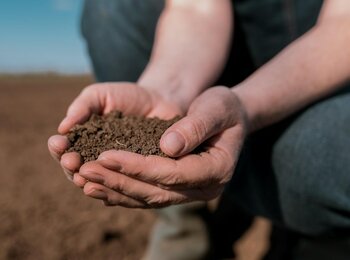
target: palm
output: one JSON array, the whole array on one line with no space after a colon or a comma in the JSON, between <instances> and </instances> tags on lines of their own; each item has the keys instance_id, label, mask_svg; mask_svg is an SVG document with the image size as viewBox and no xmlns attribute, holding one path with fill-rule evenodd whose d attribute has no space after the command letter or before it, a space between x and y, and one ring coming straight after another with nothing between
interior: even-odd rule
<instances>
[{"instance_id":1,"label":"palm","mask_svg":"<svg viewBox=\"0 0 350 260\"><path fill-rule=\"evenodd\" d=\"M92 113L100 113L105 114L114 110L119 110L125 114L142 115L149 117L158 117L162 119L170 119L178 115L182 115L183 113L178 105L172 102L168 102L161 98L157 93L149 91L132 83L104 83L90 86L83 90L81 94L75 99L69 108L66 117L61 123L58 129L59 133L63 135L67 133L75 124L82 123L88 119ZM71 153L63 154L69 145L67 138L63 136L56 135L49 139L49 149L52 156L60 162L68 178L71 179L74 174L80 167L80 157L76 154ZM82 186L82 180L78 181Z\"/></svg>"},{"instance_id":2,"label":"palm","mask_svg":"<svg viewBox=\"0 0 350 260\"><path fill-rule=\"evenodd\" d=\"M193 101L186 116L171 126L162 136L160 146L165 153L178 158L176 160L157 156L144 156L130 152L113 150L105 152L95 161L86 163L81 167L77 176L85 178L89 181L84 187L85 194L94 198L107 201L107 205L119 205L129 207L159 207L196 200L207 200L212 199L221 193L225 185L231 178L239 154L244 141L246 131L245 112L237 96L229 89L222 87L215 87L203 93ZM187 154L204 141L203 152L199 154Z\"/></svg>"}]
</instances>

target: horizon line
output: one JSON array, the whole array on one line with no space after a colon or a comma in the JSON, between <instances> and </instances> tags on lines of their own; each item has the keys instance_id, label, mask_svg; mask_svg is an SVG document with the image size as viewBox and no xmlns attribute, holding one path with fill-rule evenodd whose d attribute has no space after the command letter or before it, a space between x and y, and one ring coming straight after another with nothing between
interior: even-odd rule
<instances>
[{"instance_id":1,"label":"horizon line","mask_svg":"<svg viewBox=\"0 0 350 260\"><path fill-rule=\"evenodd\" d=\"M47 71L29 72L31 71L27 72L0 72L0 77L9 76L9 77L26 76L90 76L94 77L93 73L89 72L75 72L71 73L65 72Z\"/></svg>"}]
</instances>

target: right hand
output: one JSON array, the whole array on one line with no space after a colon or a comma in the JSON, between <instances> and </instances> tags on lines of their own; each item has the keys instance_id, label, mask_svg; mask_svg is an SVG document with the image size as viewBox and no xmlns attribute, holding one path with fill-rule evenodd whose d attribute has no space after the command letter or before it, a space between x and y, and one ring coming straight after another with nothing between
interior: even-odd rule
<instances>
[{"instance_id":1,"label":"right hand","mask_svg":"<svg viewBox=\"0 0 350 260\"><path fill-rule=\"evenodd\" d=\"M223 190L226 184L231 178L248 129L248 125L245 108L236 94L228 88L219 86L211 88L203 93L193 101L188 110L187 115L167 129L160 140L160 146L163 152L178 159L165 158L158 156L144 156L131 152L112 150L102 153L97 160L84 164L79 171L79 175L89 181L84 187L84 192L87 196L104 201L107 206L121 206L133 208L156 208L198 200L210 200L218 196ZM202 144L202 151L199 155L189 153Z\"/></svg>"},{"instance_id":2,"label":"right hand","mask_svg":"<svg viewBox=\"0 0 350 260\"><path fill-rule=\"evenodd\" d=\"M51 136L48 141L48 147L50 152L54 159L60 163L68 179L73 181L77 186L82 187L86 184L86 180L77 174L82 163L80 155L77 152L65 153L66 149L69 148L70 144L66 136L65 136L74 125L84 123L89 117L93 113L105 114L117 109L127 115L142 115L148 117L158 117L162 119L170 119L178 115L182 115L186 112L180 106L165 99L155 91L145 89L133 83L120 82L122 83L104 83L94 84L85 88L69 107L65 118L63 119L58 128L59 135Z\"/></svg>"}]
</instances>

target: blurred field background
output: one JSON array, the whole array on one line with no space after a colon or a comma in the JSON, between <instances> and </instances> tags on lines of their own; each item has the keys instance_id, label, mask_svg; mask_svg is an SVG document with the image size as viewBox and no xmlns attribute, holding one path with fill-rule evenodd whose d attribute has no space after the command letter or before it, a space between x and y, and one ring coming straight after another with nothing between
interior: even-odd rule
<instances>
[{"instance_id":1,"label":"blurred field background","mask_svg":"<svg viewBox=\"0 0 350 260\"><path fill-rule=\"evenodd\" d=\"M56 132L57 124L63 116L68 105L84 86L91 82L91 77L61 77L53 75L26 75L22 76L0 76L0 163L1 167L0 184L0 259L139 259L147 239L146 235L153 220L152 214L135 210L131 212L121 208L105 208L102 204L84 197L81 191L68 182L62 174L58 166L48 154L46 143L48 137Z\"/></svg>"},{"instance_id":2,"label":"blurred field background","mask_svg":"<svg viewBox=\"0 0 350 260\"><path fill-rule=\"evenodd\" d=\"M69 104L82 88L93 81L90 76L61 76L54 74L28 74L24 75L0 75L0 163L1 167L0 186L0 259L140 259L146 246L149 232L156 216L149 210L130 210L118 207L105 208L102 203L83 196L81 191L66 180L59 167L50 156L47 150L47 138L56 132L57 125L63 117ZM238 259L247 260L259 259L260 255L266 250L269 225L265 220L258 219L251 229L237 245L240 255Z\"/></svg>"}]
</instances>

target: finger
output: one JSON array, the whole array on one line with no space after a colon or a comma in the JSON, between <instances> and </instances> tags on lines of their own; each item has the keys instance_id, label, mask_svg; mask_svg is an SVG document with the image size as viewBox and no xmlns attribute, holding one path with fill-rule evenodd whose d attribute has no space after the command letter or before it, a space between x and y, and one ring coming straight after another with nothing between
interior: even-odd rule
<instances>
[{"instance_id":1,"label":"finger","mask_svg":"<svg viewBox=\"0 0 350 260\"><path fill-rule=\"evenodd\" d=\"M66 136L56 135L52 136L48 139L48 148L52 157L53 157L58 163L62 155L65 151L70 145L69 141Z\"/></svg>"},{"instance_id":2,"label":"finger","mask_svg":"<svg viewBox=\"0 0 350 260\"><path fill-rule=\"evenodd\" d=\"M86 195L93 198L105 201L105 205L110 206L121 206L129 208L148 208L148 205L134 199L126 196L110 189L100 184L89 182L87 183L86 183L83 190L85 195Z\"/></svg>"},{"instance_id":3,"label":"finger","mask_svg":"<svg viewBox=\"0 0 350 260\"><path fill-rule=\"evenodd\" d=\"M132 178L157 185L163 188L179 189L183 189L187 190L195 188L209 187L218 184L217 182L221 182L220 177L232 169L229 162L234 161L228 156L232 156L218 148L210 148L210 150L199 155L194 154L182 157L177 160L155 156L144 156L134 153L119 150L119 151L112 150L102 153L97 161L106 168L120 172Z\"/></svg>"},{"instance_id":4,"label":"finger","mask_svg":"<svg viewBox=\"0 0 350 260\"><path fill-rule=\"evenodd\" d=\"M85 88L79 95L72 103L69 107L66 116L60 124L58 128L58 133L64 134L68 132L73 126L77 124L82 123L87 120L92 113L97 113L101 111L100 96L101 96L98 91L99 85L92 85Z\"/></svg>"},{"instance_id":5,"label":"finger","mask_svg":"<svg viewBox=\"0 0 350 260\"><path fill-rule=\"evenodd\" d=\"M62 155L60 162L62 168L65 173L70 180L74 179L73 178L73 174L78 171L82 163L81 162L81 158L79 154L75 152L69 152L71 153L66 153Z\"/></svg>"},{"instance_id":6,"label":"finger","mask_svg":"<svg viewBox=\"0 0 350 260\"><path fill-rule=\"evenodd\" d=\"M172 125L163 135L160 142L161 149L168 155L172 157L177 157L189 153L206 140L215 135L236 124L237 114L232 108L237 102L236 96L228 89L224 87L216 87L215 89L207 91L195 100L189 109L187 116Z\"/></svg>"},{"instance_id":7,"label":"finger","mask_svg":"<svg viewBox=\"0 0 350 260\"><path fill-rule=\"evenodd\" d=\"M96 162L90 162L83 165L80 169L79 174L90 182L98 183L110 189L142 202L152 207L159 207L186 202L194 199L193 197L198 194L195 192L178 193L177 191L165 190L159 187L129 177L117 172L105 168L100 164Z\"/></svg>"},{"instance_id":8,"label":"finger","mask_svg":"<svg viewBox=\"0 0 350 260\"><path fill-rule=\"evenodd\" d=\"M77 173L75 173L74 172L72 181L77 187L82 188L83 188L87 182L88 181Z\"/></svg>"}]
</instances>

